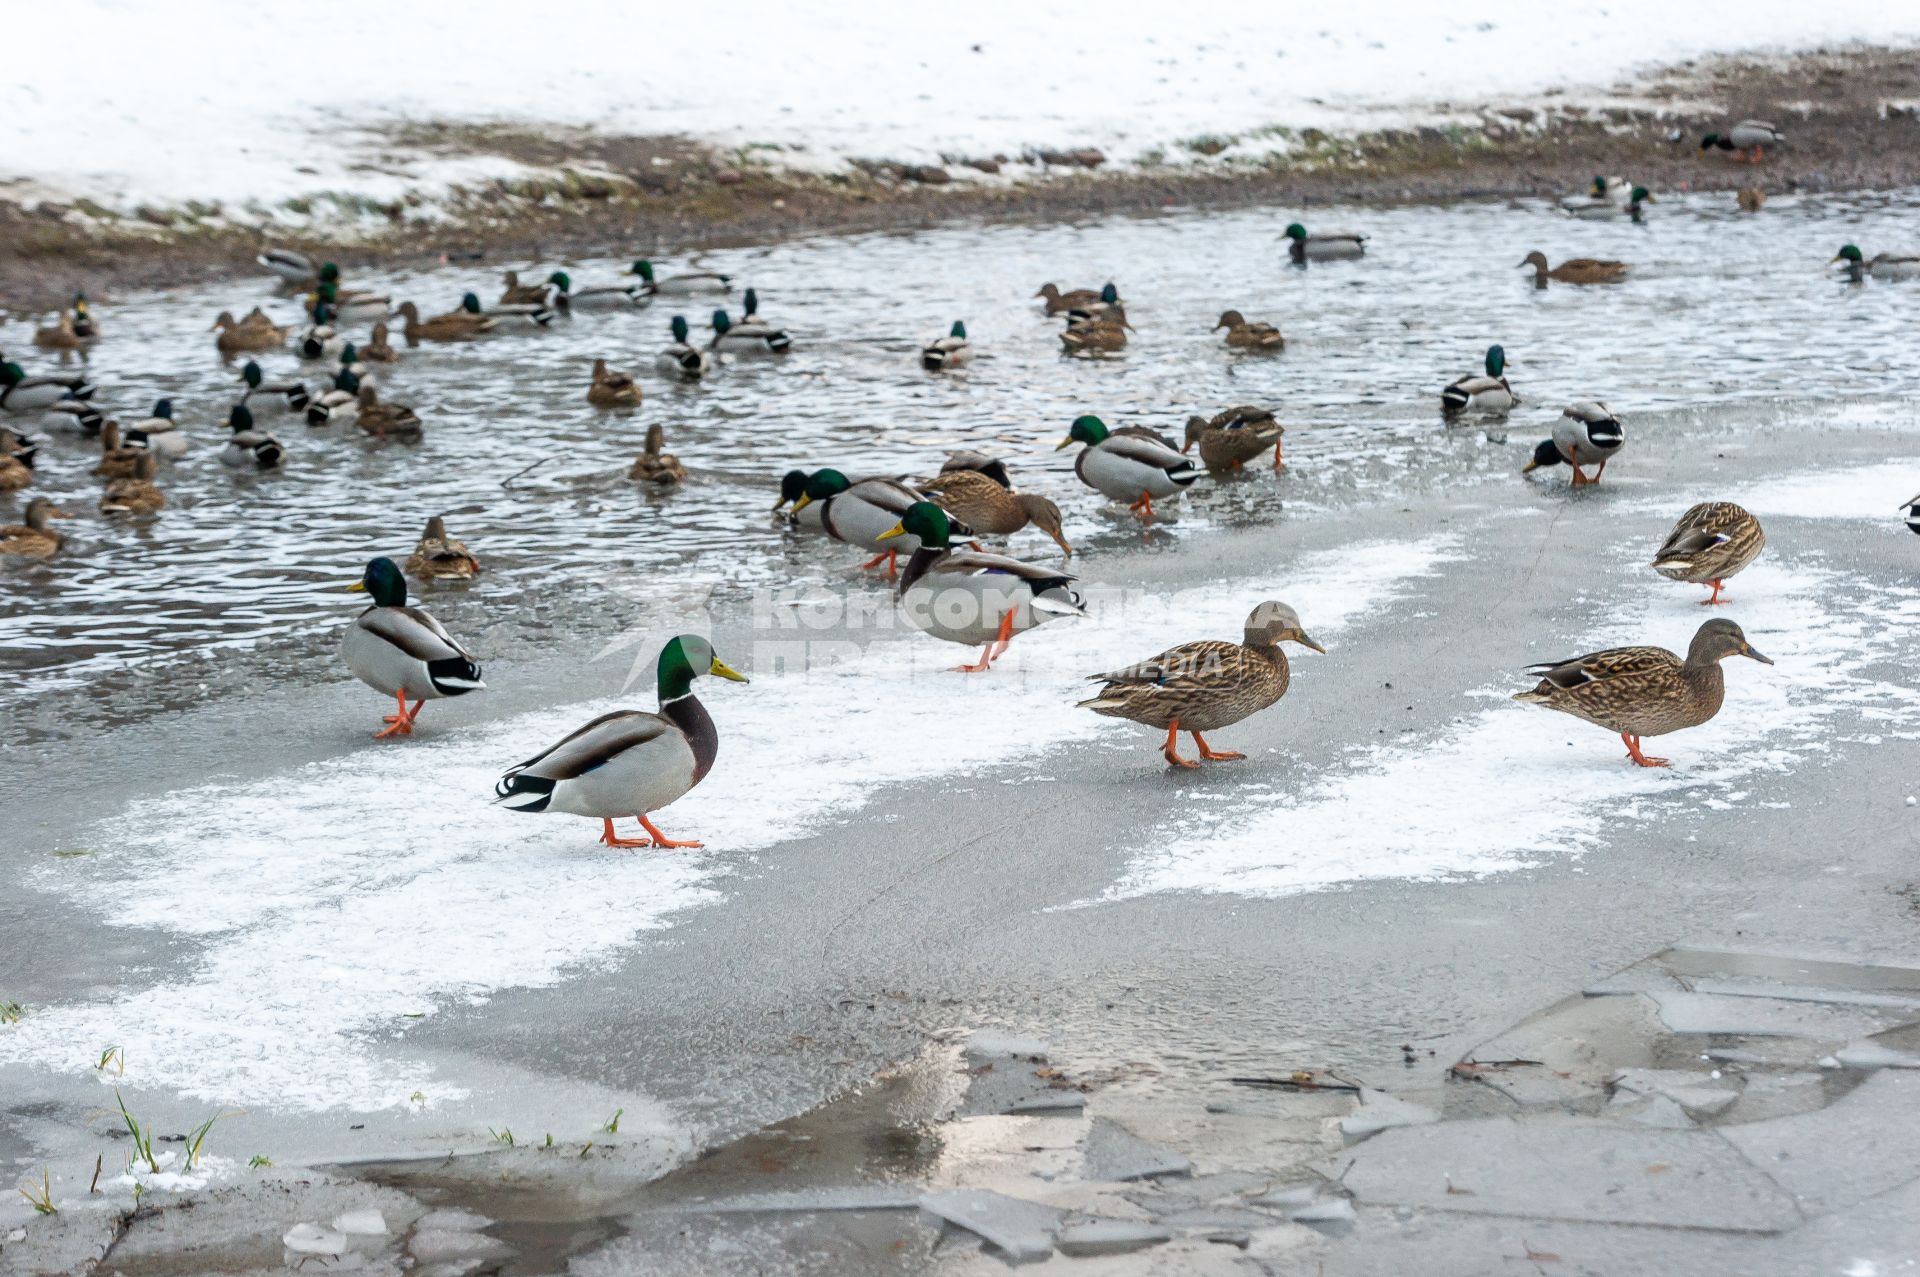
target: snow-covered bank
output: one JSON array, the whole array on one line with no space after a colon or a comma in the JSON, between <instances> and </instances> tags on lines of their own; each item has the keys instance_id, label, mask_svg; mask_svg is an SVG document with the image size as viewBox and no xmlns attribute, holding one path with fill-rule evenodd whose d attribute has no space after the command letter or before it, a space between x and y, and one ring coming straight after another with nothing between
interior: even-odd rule
<instances>
[{"instance_id":1,"label":"snow-covered bank","mask_svg":"<svg viewBox=\"0 0 1920 1277\"><path fill-rule=\"evenodd\" d=\"M1752 0L1729 23L1727 5L1626 0L1531 9L1483 2L1437 8L1397 0L1366 0L1304 20L1292 10L1169 15L1141 4L1110 7L1092 19L1082 6L985 0L933 25L921 10L869 2L749 4L716 23L712 11L577 0L545 7L516 0L478 0L455 11L407 3L381 11L377 33L300 14L289 7L83 0L13 14L8 43L17 50L85 50L85 59L21 57L0 92L0 197L92 202L112 211L218 203L233 220L306 222L315 198L340 213L487 178L524 178L529 166L504 156L450 156L392 138L396 125L444 121L641 136L683 135L772 167L830 171L858 158L934 163L1063 147L1098 147L1117 165L1248 158L1289 150L1298 129L1362 129L1444 117L1446 107L1610 88L1636 72L1710 53L1803 50L1852 42L1898 44L1920 38L1920 11L1863 0L1811 6Z\"/></svg>"}]
</instances>

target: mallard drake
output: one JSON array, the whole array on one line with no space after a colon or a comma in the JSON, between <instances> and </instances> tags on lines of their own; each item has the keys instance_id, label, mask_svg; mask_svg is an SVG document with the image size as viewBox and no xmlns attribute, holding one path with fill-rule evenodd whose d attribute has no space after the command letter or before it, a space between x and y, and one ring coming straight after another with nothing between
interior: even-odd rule
<instances>
[{"instance_id":1,"label":"mallard drake","mask_svg":"<svg viewBox=\"0 0 1920 1277\"><path fill-rule=\"evenodd\" d=\"M514 323L524 322L533 326L544 328L550 325L557 312L542 302L518 303L505 303L483 308L476 294L468 293L463 296L461 309L469 314L485 316L496 321L505 320Z\"/></svg>"},{"instance_id":2,"label":"mallard drake","mask_svg":"<svg viewBox=\"0 0 1920 1277\"><path fill-rule=\"evenodd\" d=\"M726 311L722 309L713 312L711 323L714 334L709 343L709 350L738 355L782 355L788 353L791 345L790 338L785 331L760 323L732 324Z\"/></svg>"},{"instance_id":3,"label":"mallard drake","mask_svg":"<svg viewBox=\"0 0 1920 1277\"><path fill-rule=\"evenodd\" d=\"M1583 200L1566 202L1561 206L1564 213L1581 220L1611 220L1624 215L1637 224L1645 220L1644 206L1659 202L1645 187L1635 186L1630 190L1628 199L1623 203L1609 195Z\"/></svg>"},{"instance_id":4,"label":"mallard drake","mask_svg":"<svg viewBox=\"0 0 1920 1277\"><path fill-rule=\"evenodd\" d=\"M1451 418L1466 413L1504 414L1521 402L1512 390L1504 374L1506 359L1503 346L1496 344L1487 349L1484 362L1484 375L1463 377L1448 385L1442 392L1443 417Z\"/></svg>"},{"instance_id":5,"label":"mallard drake","mask_svg":"<svg viewBox=\"0 0 1920 1277\"><path fill-rule=\"evenodd\" d=\"M470 579L481 571L480 564L464 543L448 534L442 516L435 515L430 518L420 539L406 563L406 574L425 579Z\"/></svg>"},{"instance_id":6,"label":"mallard drake","mask_svg":"<svg viewBox=\"0 0 1920 1277\"><path fill-rule=\"evenodd\" d=\"M1551 438L1542 441L1536 448L1532 458L1523 468L1522 473L1566 463L1572 468L1571 486L1578 487L1599 482L1607 463L1624 445L1624 429L1605 404L1595 401L1584 401L1569 405L1554 425ZM1581 466L1596 463L1600 466L1591 480L1586 477Z\"/></svg>"},{"instance_id":7,"label":"mallard drake","mask_svg":"<svg viewBox=\"0 0 1920 1277\"><path fill-rule=\"evenodd\" d=\"M392 296L364 290L343 291L335 283L325 282L306 298L305 307L309 315L313 315L321 304L327 305L335 323L373 319L384 319L392 310Z\"/></svg>"},{"instance_id":8,"label":"mallard drake","mask_svg":"<svg viewBox=\"0 0 1920 1277\"><path fill-rule=\"evenodd\" d=\"M273 399L279 399L287 411L303 411L311 401L304 382L294 381L266 382L260 364L250 359L242 369L241 380L248 388L242 393L241 403L251 406L257 402L263 406Z\"/></svg>"},{"instance_id":9,"label":"mallard drake","mask_svg":"<svg viewBox=\"0 0 1920 1277\"><path fill-rule=\"evenodd\" d=\"M803 493L792 508L796 522L816 503L821 503L820 526L835 539L870 550L875 556L861 566L869 570L886 562L888 579L897 577L897 554L914 552L921 544L913 535L897 540L896 526L914 504L927 501L922 491L896 479L870 478L853 482L837 469L826 468L808 475ZM964 525L958 529L962 536L972 536L972 530Z\"/></svg>"},{"instance_id":10,"label":"mallard drake","mask_svg":"<svg viewBox=\"0 0 1920 1277\"><path fill-rule=\"evenodd\" d=\"M26 438L8 428L0 427L0 493L17 491L31 484L33 475L33 461L37 448L24 446L20 441Z\"/></svg>"},{"instance_id":11,"label":"mallard drake","mask_svg":"<svg viewBox=\"0 0 1920 1277\"><path fill-rule=\"evenodd\" d=\"M640 283L618 283L589 285L576 291L573 287L570 275L563 271L555 271L547 278L551 291L549 303L564 313L576 307L621 306L629 307L649 304L651 297Z\"/></svg>"},{"instance_id":12,"label":"mallard drake","mask_svg":"<svg viewBox=\"0 0 1920 1277\"><path fill-rule=\"evenodd\" d=\"M630 373L609 368L604 358L596 358L593 365L591 382L587 395L588 403L600 407L631 407L640 405L643 397L641 389Z\"/></svg>"},{"instance_id":13,"label":"mallard drake","mask_svg":"<svg viewBox=\"0 0 1920 1277\"><path fill-rule=\"evenodd\" d=\"M1014 492L990 474L974 468L947 470L916 486L938 505L982 536L1008 536L1031 524L1053 540L1068 558L1074 553L1063 532L1061 512L1054 502L1038 494Z\"/></svg>"},{"instance_id":14,"label":"mallard drake","mask_svg":"<svg viewBox=\"0 0 1920 1277\"><path fill-rule=\"evenodd\" d=\"M212 327L217 332L216 347L222 353L254 352L277 348L285 343L289 330L270 324L258 325L235 321L230 311L222 311Z\"/></svg>"},{"instance_id":15,"label":"mallard drake","mask_svg":"<svg viewBox=\"0 0 1920 1277\"><path fill-rule=\"evenodd\" d=\"M1774 663L1749 644L1739 626L1730 620L1716 619L1705 622L1696 632L1684 661L1663 647L1641 646L1609 649L1566 660L1529 666L1527 673L1542 675L1542 681L1533 689L1515 694L1512 699L1564 712L1620 734L1633 762L1644 767L1666 767L1670 760L1643 755L1641 740L1704 724L1718 712L1724 700L1724 677L1720 662L1738 654L1769 665Z\"/></svg>"},{"instance_id":16,"label":"mallard drake","mask_svg":"<svg viewBox=\"0 0 1920 1277\"><path fill-rule=\"evenodd\" d=\"M333 325L334 316L330 306L323 302L317 304L312 312L313 324L297 339L296 348L301 358L309 360L335 360L346 343L346 339Z\"/></svg>"},{"instance_id":17,"label":"mallard drake","mask_svg":"<svg viewBox=\"0 0 1920 1277\"><path fill-rule=\"evenodd\" d=\"M1784 134L1770 122L1749 119L1736 123L1725 133L1711 132L1704 135L1699 148L1702 154L1711 149L1741 153L1736 157L1749 162L1758 162L1764 159L1764 147L1784 142Z\"/></svg>"},{"instance_id":18,"label":"mallard drake","mask_svg":"<svg viewBox=\"0 0 1920 1277\"><path fill-rule=\"evenodd\" d=\"M1920 495L1917 495L1901 505L1901 510L1904 520L1911 531L1920 535Z\"/></svg>"},{"instance_id":19,"label":"mallard drake","mask_svg":"<svg viewBox=\"0 0 1920 1277\"><path fill-rule=\"evenodd\" d=\"M1071 323L1060 335L1067 354L1089 354L1108 353L1124 349L1127 343L1128 326L1123 317L1119 319L1093 320Z\"/></svg>"},{"instance_id":20,"label":"mallard drake","mask_svg":"<svg viewBox=\"0 0 1920 1277\"><path fill-rule=\"evenodd\" d=\"M1074 420L1067 435L1056 447L1056 452L1078 442L1086 445L1075 460L1075 471L1083 483L1113 500L1128 501L1129 509L1149 520L1154 517L1153 498L1175 498L1204 474L1163 439L1110 430L1098 416L1084 415Z\"/></svg>"},{"instance_id":21,"label":"mallard drake","mask_svg":"<svg viewBox=\"0 0 1920 1277\"><path fill-rule=\"evenodd\" d=\"M354 419L363 433L378 439L392 439L406 443L419 443L423 437L423 424L413 407L388 402L379 398L376 387L369 382L359 385L357 410Z\"/></svg>"},{"instance_id":22,"label":"mallard drake","mask_svg":"<svg viewBox=\"0 0 1920 1277\"><path fill-rule=\"evenodd\" d=\"M1591 285L1617 282L1625 277L1629 269L1626 264L1613 260L1582 258L1570 259L1551 269L1544 254L1535 249L1518 265L1523 268L1532 268L1535 272L1535 288L1546 288L1549 280L1576 285Z\"/></svg>"},{"instance_id":23,"label":"mallard drake","mask_svg":"<svg viewBox=\"0 0 1920 1277\"><path fill-rule=\"evenodd\" d=\"M1210 471L1238 470L1271 446L1274 453L1273 470L1285 470L1282 448L1283 427L1271 411L1249 405L1229 409L1209 418L1194 415L1189 417L1180 451L1184 456L1198 442L1201 462Z\"/></svg>"},{"instance_id":24,"label":"mallard drake","mask_svg":"<svg viewBox=\"0 0 1920 1277\"><path fill-rule=\"evenodd\" d=\"M159 511L166 503L165 495L153 482L157 469L157 460L153 453L142 451L136 455L134 468L129 475L112 479L107 485L99 508L102 513L150 514Z\"/></svg>"},{"instance_id":25,"label":"mallard drake","mask_svg":"<svg viewBox=\"0 0 1920 1277\"><path fill-rule=\"evenodd\" d=\"M360 356L364 361L387 363L398 362L398 352L390 345L388 324L381 322L373 325L369 341L360 348Z\"/></svg>"},{"instance_id":26,"label":"mallard drake","mask_svg":"<svg viewBox=\"0 0 1920 1277\"><path fill-rule=\"evenodd\" d=\"M355 420L360 406L359 395L363 384L355 374L343 367L336 373L331 388L314 397L306 408L306 424L315 427L344 423Z\"/></svg>"},{"instance_id":27,"label":"mallard drake","mask_svg":"<svg viewBox=\"0 0 1920 1277\"><path fill-rule=\"evenodd\" d=\"M274 436L256 428L251 412L244 402L234 406L230 412L229 421L230 436L220 455L222 464L235 468L273 469L279 466L284 458L284 447Z\"/></svg>"},{"instance_id":28,"label":"mallard drake","mask_svg":"<svg viewBox=\"0 0 1920 1277\"><path fill-rule=\"evenodd\" d=\"M1754 213L1760 211L1766 201L1766 193L1758 186L1747 186L1739 189L1736 196L1737 207L1743 212Z\"/></svg>"},{"instance_id":29,"label":"mallard drake","mask_svg":"<svg viewBox=\"0 0 1920 1277\"><path fill-rule=\"evenodd\" d=\"M676 315L672 319L670 327L675 342L657 356L655 366L689 380L697 380L712 370L713 360L706 350L692 346L689 341L690 328L685 317Z\"/></svg>"},{"instance_id":30,"label":"mallard drake","mask_svg":"<svg viewBox=\"0 0 1920 1277\"><path fill-rule=\"evenodd\" d=\"M1847 244L1835 256L1830 264L1844 263L1844 276L1853 283L1861 283L1868 273L1879 279L1902 280L1920 276L1920 256L1882 253L1866 260L1857 245Z\"/></svg>"},{"instance_id":31,"label":"mallard drake","mask_svg":"<svg viewBox=\"0 0 1920 1277\"><path fill-rule=\"evenodd\" d=\"M508 270L503 277L503 290L499 299L499 306L535 305L546 306L552 286L551 281L521 285L516 271Z\"/></svg>"},{"instance_id":32,"label":"mallard drake","mask_svg":"<svg viewBox=\"0 0 1920 1277\"><path fill-rule=\"evenodd\" d=\"M657 422L649 425L643 452L634 462L628 473L628 480L645 482L664 487L677 485L685 481L688 472L676 456L664 453L664 428Z\"/></svg>"},{"instance_id":33,"label":"mallard drake","mask_svg":"<svg viewBox=\"0 0 1920 1277\"><path fill-rule=\"evenodd\" d=\"M658 279L649 260L636 260L627 273L639 276L643 282L642 286L646 296L663 295L671 296L710 293L726 293L731 291L731 276L714 272L690 272Z\"/></svg>"},{"instance_id":34,"label":"mallard drake","mask_svg":"<svg viewBox=\"0 0 1920 1277\"><path fill-rule=\"evenodd\" d=\"M73 400L84 404L94 394L95 388L85 377L47 376L28 377L19 364L0 361L0 409L17 415L50 409L64 400ZM99 429L97 415L88 432Z\"/></svg>"},{"instance_id":35,"label":"mallard drake","mask_svg":"<svg viewBox=\"0 0 1920 1277\"><path fill-rule=\"evenodd\" d=\"M1257 606L1246 621L1241 644L1222 640L1201 640L1178 645L1136 665L1088 677L1104 685L1097 695L1076 705L1107 716L1122 718L1167 731L1162 753L1171 765L1196 769L1200 762L1179 755L1176 738L1183 729L1191 735L1201 760L1238 760L1245 754L1212 750L1201 734L1230 726L1277 702L1289 690L1290 666L1280 644L1291 640L1324 655L1325 649L1305 632L1294 608L1274 600Z\"/></svg>"},{"instance_id":36,"label":"mallard drake","mask_svg":"<svg viewBox=\"0 0 1920 1277\"><path fill-rule=\"evenodd\" d=\"M1363 256L1368 235L1343 231L1325 232L1309 235L1301 223L1291 223L1284 229L1283 236L1289 240L1289 256L1294 263L1324 260L1351 259Z\"/></svg>"},{"instance_id":37,"label":"mallard drake","mask_svg":"<svg viewBox=\"0 0 1920 1277\"><path fill-rule=\"evenodd\" d=\"M1108 283L1102 287L1096 300L1090 303L1073 305L1064 312L1069 327L1095 322L1099 323L1110 322L1118 323L1131 330L1131 326L1127 321L1125 309L1114 284Z\"/></svg>"},{"instance_id":38,"label":"mallard drake","mask_svg":"<svg viewBox=\"0 0 1920 1277\"><path fill-rule=\"evenodd\" d=\"M173 407L170 399L162 398L155 402L150 417L135 422L125 430L128 443L149 450L159 457L171 460L184 455L189 449L189 440L173 419Z\"/></svg>"},{"instance_id":39,"label":"mallard drake","mask_svg":"<svg viewBox=\"0 0 1920 1277\"><path fill-rule=\"evenodd\" d=\"M87 340L76 332L72 318L62 313L53 326L37 328L33 336L33 345L42 348L68 350L78 349L87 344Z\"/></svg>"},{"instance_id":40,"label":"mallard drake","mask_svg":"<svg viewBox=\"0 0 1920 1277\"><path fill-rule=\"evenodd\" d=\"M313 260L306 255L292 250L270 249L256 257L256 261L289 285L302 286L311 286L319 282L319 273Z\"/></svg>"},{"instance_id":41,"label":"mallard drake","mask_svg":"<svg viewBox=\"0 0 1920 1277\"><path fill-rule=\"evenodd\" d=\"M946 336L932 339L921 346L920 361L924 369L931 372L943 371L963 366L972 361L973 353L963 321L955 321Z\"/></svg>"},{"instance_id":42,"label":"mallard drake","mask_svg":"<svg viewBox=\"0 0 1920 1277\"><path fill-rule=\"evenodd\" d=\"M1702 604L1713 605L1728 601L1722 598L1723 583L1757 559L1765 544L1765 534L1758 520L1741 506L1730 502L1702 502L1691 507L1681 517L1651 562L1656 571L1672 580L1711 585L1712 593Z\"/></svg>"},{"instance_id":43,"label":"mallard drake","mask_svg":"<svg viewBox=\"0 0 1920 1277\"><path fill-rule=\"evenodd\" d=\"M464 647L451 637L438 621L422 609L407 606L407 585L401 570L390 558L376 557L369 562L361 580L348 589L369 594L373 601L346 629L341 651L348 668L365 684L396 699L396 713L382 718L387 727L373 735L377 739L410 734L425 700L454 697L485 688L481 667ZM407 704L410 697L415 703L410 711Z\"/></svg>"},{"instance_id":44,"label":"mallard drake","mask_svg":"<svg viewBox=\"0 0 1920 1277\"><path fill-rule=\"evenodd\" d=\"M995 554L955 550L950 543L955 531L952 518L940 506L924 500L913 503L880 540L911 540L918 543L898 583L902 607L910 624L933 637L967 646L984 645L979 662L953 667L958 672L985 672L1005 651L1013 636L1063 615L1085 616L1080 597L1071 590L1072 574Z\"/></svg>"},{"instance_id":45,"label":"mallard drake","mask_svg":"<svg viewBox=\"0 0 1920 1277\"><path fill-rule=\"evenodd\" d=\"M0 555L33 558L48 558L58 551L63 539L48 526L48 520L72 518L72 514L56 507L48 497L34 497L25 508L23 524L0 526Z\"/></svg>"},{"instance_id":46,"label":"mallard drake","mask_svg":"<svg viewBox=\"0 0 1920 1277\"><path fill-rule=\"evenodd\" d=\"M534 813L557 812L603 820L602 844L611 847L700 848L701 842L668 839L647 817L685 795L709 773L716 758L719 738L716 726L692 690L693 680L706 673L743 684L750 680L721 661L706 638L686 633L667 641L655 666L659 712L621 710L597 717L547 749L508 770L496 784L496 800L512 810ZM614 818L634 816L649 836L645 839L622 839L614 833Z\"/></svg>"},{"instance_id":47,"label":"mallard drake","mask_svg":"<svg viewBox=\"0 0 1920 1277\"><path fill-rule=\"evenodd\" d=\"M145 453L143 448L128 445L124 442L119 424L116 420L107 420L100 434L101 458L91 472L94 476L109 479L131 477L137 469L139 458Z\"/></svg>"},{"instance_id":48,"label":"mallard drake","mask_svg":"<svg viewBox=\"0 0 1920 1277\"><path fill-rule=\"evenodd\" d=\"M1231 348L1277 352L1285 349L1285 340L1280 330L1266 322L1248 322L1238 310L1226 310L1211 331L1227 330L1225 344Z\"/></svg>"},{"instance_id":49,"label":"mallard drake","mask_svg":"<svg viewBox=\"0 0 1920 1277\"><path fill-rule=\"evenodd\" d=\"M1075 310L1086 310L1110 298L1117 303L1118 295L1116 286L1110 282L1100 289L1075 289L1064 293L1054 284L1050 282L1043 285L1034 296L1045 301L1044 312L1050 316Z\"/></svg>"},{"instance_id":50,"label":"mallard drake","mask_svg":"<svg viewBox=\"0 0 1920 1277\"><path fill-rule=\"evenodd\" d=\"M359 348L352 341L348 341L342 348L339 355L339 365L341 370L349 372L364 382L373 379L374 371L363 359Z\"/></svg>"},{"instance_id":51,"label":"mallard drake","mask_svg":"<svg viewBox=\"0 0 1920 1277\"><path fill-rule=\"evenodd\" d=\"M70 324L76 336L83 342L91 342L99 336L98 324L91 311L89 302L83 293L76 293L69 316Z\"/></svg>"},{"instance_id":52,"label":"mallard drake","mask_svg":"<svg viewBox=\"0 0 1920 1277\"><path fill-rule=\"evenodd\" d=\"M466 294L474 302L471 310L466 307L422 320L415 304L410 301L402 303L396 313L405 320L403 335L408 346L416 346L422 341L445 342L471 340L494 329L497 321L479 311L477 296Z\"/></svg>"}]
</instances>

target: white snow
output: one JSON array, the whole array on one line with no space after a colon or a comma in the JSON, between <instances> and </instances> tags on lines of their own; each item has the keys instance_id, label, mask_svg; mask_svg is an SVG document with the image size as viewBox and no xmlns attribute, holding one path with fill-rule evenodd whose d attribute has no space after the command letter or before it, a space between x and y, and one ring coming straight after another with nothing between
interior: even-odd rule
<instances>
[{"instance_id":1,"label":"white snow","mask_svg":"<svg viewBox=\"0 0 1920 1277\"><path fill-rule=\"evenodd\" d=\"M403 1031L411 1018L508 988L548 986L672 924L676 914L715 898L723 874L751 853L832 825L872 801L912 743L936 732L944 774L985 769L1121 726L1075 707L1088 673L1195 637L1236 636L1255 603L1272 596L1296 605L1311 633L1326 642L1449 557L1451 541L1441 537L1413 543L1375 543L1308 557L1268 581L1200 583L1174 597L1101 599L1093 620L1058 622L1016 639L1002 667L979 677L945 672L976 653L908 631L883 633L856 658L769 676L765 654L720 653L755 674L752 686L706 681L698 687L723 736L718 764L702 785L655 820L672 837L704 839L710 852L613 851L597 846L598 824L573 817L519 815L488 803L498 773L599 712L654 699L649 685L623 699L521 716L481 728L375 746L259 781L205 783L132 805L88 837L99 854L41 870L40 881L115 925L169 930L204 945L185 973L108 1001L42 1008L0 1037L0 1061L24 1060L62 1071L90 1071L103 1042L123 1046L127 1087L163 1086L223 1104L300 1109L399 1107L417 1090L439 1102L463 1098L460 1087L408 1054ZM370 725L384 706L361 686L343 684L339 694L364 698Z\"/></svg>"},{"instance_id":2,"label":"white snow","mask_svg":"<svg viewBox=\"0 0 1920 1277\"><path fill-rule=\"evenodd\" d=\"M218 200L271 208L292 197L336 190L380 198L519 167L501 159L450 169L446 158L394 149L375 131L398 121L501 121L647 135L687 134L780 166L833 167L848 157L924 160L1020 153L1030 147L1098 146L1122 163L1163 147L1172 161L1191 157L1183 143L1282 126L1338 129L1434 117L1441 103L1469 107L1549 90L1605 89L1638 70L1708 53L1906 41L1920 34L1920 10L1879 0L1746 0L1731 23L1724 3L1599 0L1552 5L1367 0L1305 12L1289 5L1168 12L1161 6L982 0L945 12L872 0L755 0L726 8L626 4L618 0L474 0L456 7L402 3L363 13L193 0L77 0L18 8L8 15L9 76L0 84L0 193L92 198L111 207ZM1240 142L1231 156L1285 147L1271 134Z\"/></svg>"},{"instance_id":3,"label":"white snow","mask_svg":"<svg viewBox=\"0 0 1920 1277\"><path fill-rule=\"evenodd\" d=\"M1182 810L1179 827L1156 831L1108 900L1170 890L1280 896L1382 878L1438 880L1506 872L1600 846L1615 824L1673 812L1677 804L1733 804L1769 792L1762 778L1819 754L1844 715L1908 718L1920 704L1920 690L1879 681L1870 671L1913 658L1913 622L1920 617L1920 591L1891 589L1789 561L1771 552L1732 582L1733 609L1754 645L1778 663L1771 668L1737 658L1727 661L1727 700L1719 715L1700 728L1645 742L1648 752L1673 758L1671 771L1629 766L1618 737L1578 719L1508 699L1534 682L1522 673L1477 693L1495 703L1444 736L1365 751L1351 772L1331 776L1304 796L1256 795L1225 808ZM1704 614L1696 600L1634 592L1642 604L1617 607L1621 619L1601 632L1567 637L1564 655L1625 643L1650 641L1682 653Z\"/></svg>"}]
</instances>

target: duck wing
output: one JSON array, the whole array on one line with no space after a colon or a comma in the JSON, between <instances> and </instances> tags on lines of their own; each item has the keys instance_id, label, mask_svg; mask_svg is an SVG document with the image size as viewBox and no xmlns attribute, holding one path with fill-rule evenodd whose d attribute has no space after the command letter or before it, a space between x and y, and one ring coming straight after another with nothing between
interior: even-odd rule
<instances>
[{"instance_id":1,"label":"duck wing","mask_svg":"<svg viewBox=\"0 0 1920 1277\"><path fill-rule=\"evenodd\" d=\"M1671 672L1683 664L1680 658L1668 650L1655 646L1635 646L1603 650L1566 660L1527 666L1527 673L1541 676L1545 683L1561 692L1591 685L1651 674Z\"/></svg>"},{"instance_id":2,"label":"duck wing","mask_svg":"<svg viewBox=\"0 0 1920 1277\"><path fill-rule=\"evenodd\" d=\"M557 782L578 777L603 766L626 751L680 730L658 714L633 710L618 710L595 718L544 751L509 769L501 783L521 775Z\"/></svg>"}]
</instances>

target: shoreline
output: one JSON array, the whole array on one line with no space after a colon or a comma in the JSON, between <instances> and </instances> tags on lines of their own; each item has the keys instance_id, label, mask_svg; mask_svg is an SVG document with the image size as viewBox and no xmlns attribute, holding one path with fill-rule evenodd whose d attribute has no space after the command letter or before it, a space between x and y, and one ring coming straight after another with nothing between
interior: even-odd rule
<instances>
[{"instance_id":1,"label":"shoreline","mask_svg":"<svg viewBox=\"0 0 1920 1277\"><path fill-rule=\"evenodd\" d=\"M227 224L210 205L88 216L75 205L0 199L0 314L26 315L63 305L76 290L101 299L127 289L162 288L258 272L252 257L269 246L291 247L338 261L348 270L430 263L449 252L504 263L632 252L677 255L789 238L917 228L957 219L1036 222L1159 212L1175 207L1420 203L1571 195L1583 190L1595 172L1622 173L1652 189L1806 191L1893 189L1920 181L1920 49L1869 48L1808 53L1777 60L1728 58L1668 68L1589 106L1555 99L1435 109L1471 123L1335 135L1309 130L1289 134L1286 155L1153 167L1112 163L1070 151L1044 153L1061 162L1021 166L1038 179L1021 180L875 160L842 174L813 175L741 166L717 149L680 137L622 137L491 126L417 126L407 136L427 135L446 154L488 155L555 170L558 177L487 182L427 218L400 201L383 210L392 225L281 233ZM1696 138L1720 122L1748 116L1773 118L1789 136L1785 148L1757 167L1699 153Z\"/></svg>"}]
</instances>

